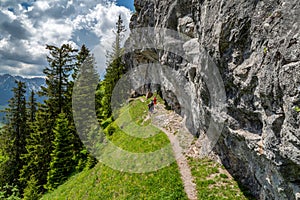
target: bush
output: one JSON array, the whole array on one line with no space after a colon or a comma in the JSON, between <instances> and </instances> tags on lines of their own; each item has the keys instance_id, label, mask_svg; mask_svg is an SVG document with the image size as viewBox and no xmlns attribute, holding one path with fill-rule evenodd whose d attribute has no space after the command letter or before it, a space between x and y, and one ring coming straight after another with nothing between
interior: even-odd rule
<instances>
[{"instance_id":1,"label":"bush","mask_svg":"<svg viewBox=\"0 0 300 200\"><path fill-rule=\"evenodd\" d=\"M17 186L11 185L6 184L4 187L0 188L0 199L13 200L21 200L20 195L19 188L18 190Z\"/></svg>"},{"instance_id":2,"label":"bush","mask_svg":"<svg viewBox=\"0 0 300 200\"><path fill-rule=\"evenodd\" d=\"M111 117L107 119L101 123L101 127L104 129L105 129L113 122L112 117Z\"/></svg>"},{"instance_id":3,"label":"bush","mask_svg":"<svg viewBox=\"0 0 300 200\"><path fill-rule=\"evenodd\" d=\"M229 177L225 174L220 174L220 177L226 179Z\"/></svg>"},{"instance_id":4,"label":"bush","mask_svg":"<svg viewBox=\"0 0 300 200\"><path fill-rule=\"evenodd\" d=\"M117 129L114 123L111 123L104 131L105 135L110 136L112 136L116 130Z\"/></svg>"}]
</instances>

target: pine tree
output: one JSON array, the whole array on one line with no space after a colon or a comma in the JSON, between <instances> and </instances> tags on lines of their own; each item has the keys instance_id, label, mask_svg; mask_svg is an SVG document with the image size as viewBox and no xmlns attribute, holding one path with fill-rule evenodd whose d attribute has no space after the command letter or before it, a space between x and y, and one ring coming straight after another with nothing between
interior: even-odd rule
<instances>
[{"instance_id":1,"label":"pine tree","mask_svg":"<svg viewBox=\"0 0 300 200\"><path fill-rule=\"evenodd\" d=\"M106 69L106 72L105 77L103 81L104 93L103 97L101 100L101 106L103 111L100 115L102 121L106 120L107 119L111 116L112 112L111 103L111 99L113 90L119 80L125 72L125 66L122 60L123 47L122 49L121 46L121 42L124 36L124 33L126 30L122 19L120 14L117 22L116 25L116 37L115 41L113 45L113 51L107 54L108 65Z\"/></svg>"},{"instance_id":2,"label":"pine tree","mask_svg":"<svg viewBox=\"0 0 300 200\"><path fill-rule=\"evenodd\" d=\"M60 113L64 110L68 113L71 113L69 106L71 101L69 94L68 96L69 82L70 78L75 66L75 58L77 50L72 48L70 44L64 44L60 47L48 45L46 47L49 51L47 58L49 65L43 72L46 76L46 86L42 86L39 95L45 97L46 99L35 114L36 120L32 123L31 128L32 130L30 136L27 140L26 153L22 155L22 159L26 163L21 170L19 179L21 183L26 185L31 176L35 177L38 186L44 186L47 182L47 172L48 174L51 158L51 153L53 150L52 142L54 141L54 135L53 130L56 119ZM43 187L38 187L39 192L43 193L45 191Z\"/></svg>"},{"instance_id":3,"label":"pine tree","mask_svg":"<svg viewBox=\"0 0 300 200\"><path fill-rule=\"evenodd\" d=\"M38 182L35 178L34 176L31 176L28 182L27 181L27 185L25 189L24 188L23 200L37 200L41 198L40 187L38 184Z\"/></svg>"},{"instance_id":4,"label":"pine tree","mask_svg":"<svg viewBox=\"0 0 300 200\"><path fill-rule=\"evenodd\" d=\"M71 101L70 96L67 95L68 88L69 84L69 79L75 67L75 59L77 50L72 48L70 44L63 44L60 48L55 46L47 45L46 49L50 50L50 55L46 57L49 64L49 66L43 71L46 76L46 87L42 87L41 95L49 98L44 102L49 109L51 118L55 120L56 116L64 110L68 110L65 105Z\"/></svg>"},{"instance_id":5,"label":"pine tree","mask_svg":"<svg viewBox=\"0 0 300 200\"><path fill-rule=\"evenodd\" d=\"M20 172L20 182L24 185L28 186L31 182L28 182L33 175L37 184L37 191L44 194L45 190L42 186L47 183L47 174L49 170L49 164L51 160L50 154L53 148L52 149L53 134L49 134L47 126L49 126L50 121L49 117L49 113L47 112L45 107L40 107L36 114L36 119L31 126L32 131L29 137L26 141L27 142L26 147L26 154L22 155L22 159L26 163L23 167Z\"/></svg>"},{"instance_id":6,"label":"pine tree","mask_svg":"<svg viewBox=\"0 0 300 200\"><path fill-rule=\"evenodd\" d=\"M78 75L76 79L76 86L73 92L73 105L74 119L77 124L77 131L80 135L85 147L82 148L79 154L77 154L78 166L78 170L83 170L89 161L97 162L96 159L91 156L88 152L86 148L89 148L91 146L89 142L89 134L90 130L89 129L94 122L98 123L95 118L93 114L95 110L95 89L99 81L99 77L95 68L96 63L95 62L94 56L90 54L88 50L83 46L80 52L78 57L78 63L82 63L78 66L79 72L78 70ZM80 59L80 55L84 55L84 60ZM90 168L93 165L88 164Z\"/></svg>"},{"instance_id":7,"label":"pine tree","mask_svg":"<svg viewBox=\"0 0 300 200\"><path fill-rule=\"evenodd\" d=\"M49 190L53 190L54 189L65 181L70 176L74 169L73 152L72 153L73 145L73 135L69 129L69 123L64 113L60 113L56 121L56 124L53 130L55 137L53 144L54 148L51 154L50 170L49 170L47 178L47 183L45 187Z\"/></svg>"},{"instance_id":8,"label":"pine tree","mask_svg":"<svg viewBox=\"0 0 300 200\"><path fill-rule=\"evenodd\" d=\"M68 121L66 129L71 136L67 139L68 144L72 144L63 152L67 153L72 160L72 164L64 162L64 166L67 168L71 167L73 172L75 168L79 171L83 169L87 164L89 156L76 131L73 119L72 106L72 98L74 82L77 78L80 65L88 58L93 58L88 49L84 46L82 47L80 52L76 54L77 50L72 49L70 45L62 45L60 48L52 46L47 46L47 49L50 50L50 54L47 58L50 66L44 70L46 77L46 86L42 88L42 92L39 93L46 98L45 103L40 105L35 117L35 121L31 125L32 130L26 146L27 153L23 155L22 159L26 162L26 164L21 171L20 177L20 181L28 187L32 184L29 179L33 176L34 177L37 185L36 189L38 193L44 193L48 189L52 189L58 185L51 182L56 176L53 164L49 163L54 163L53 152L55 155L55 136L57 132L56 128L58 119L62 120L58 113L63 110L64 116L64 122ZM61 178L62 182L70 174L66 173ZM89 77L85 79L89 81ZM82 102L86 102L85 98ZM48 187L42 187L46 185Z\"/></svg>"},{"instance_id":9,"label":"pine tree","mask_svg":"<svg viewBox=\"0 0 300 200\"><path fill-rule=\"evenodd\" d=\"M73 79L76 79L78 77L79 69L83 67L82 66L85 62L87 58L92 57L92 56L89 49L84 45L83 44L79 52L76 57L76 62L75 66L76 65L73 75L72 74Z\"/></svg>"},{"instance_id":10,"label":"pine tree","mask_svg":"<svg viewBox=\"0 0 300 200\"><path fill-rule=\"evenodd\" d=\"M26 152L26 139L28 136L27 116L26 109L26 101L25 97L26 89L25 83L16 81L17 86L13 90L14 96L10 99L9 103L9 107L7 110L7 114L8 124L5 126L4 131L1 136L1 142L2 152L6 158L5 162L1 163L0 170L0 187L7 185L15 185L21 190L23 189L18 180L19 176L20 169L23 167L24 163L20 156Z\"/></svg>"},{"instance_id":11,"label":"pine tree","mask_svg":"<svg viewBox=\"0 0 300 200\"><path fill-rule=\"evenodd\" d=\"M101 120L105 119L108 114L107 110L105 109L110 105L105 105L106 102L108 102L105 98L105 90L104 81L100 81L97 87L96 94L96 106L95 104L96 110L97 118Z\"/></svg>"},{"instance_id":12,"label":"pine tree","mask_svg":"<svg viewBox=\"0 0 300 200\"><path fill-rule=\"evenodd\" d=\"M123 53L124 49L121 47L121 43L124 38L124 32L126 32L125 26L123 25L123 21L121 15L119 15L118 20L116 23L116 28L114 31L114 33L116 37L114 42L112 46L112 50L111 52L107 52L107 56L108 66L114 60L121 57Z\"/></svg>"},{"instance_id":13,"label":"pine tree","mask_svg":"<svg viewBox=\"0 0 300 200\"><path fill-rule=\"evenodd\" d=\"M37 109L37 104L35 96L35 92L32 90L29 98L28 107L28 114L29 118L28 122L31 123L33 123L35 120L35 116Z\"/></svg>"},{"instance_id":14,"label":"pine tree","mask_svg":"<svg viewBox=\"0 0 300 200\"><path fill-rule=\"evenodd\" d=\"M75 57L76 59L76 61L73 66L72 76L71 74L72 79L68 81L68 87L66 93L66 98L67 102L65 112L70 120L71 121L73 120L72 113L72 97L74 85L74 83L78 77L78 73L81 66L89 56L91 56L90 50L84 45L82 45L81 49Z\"/></svg>"}]
</instances>

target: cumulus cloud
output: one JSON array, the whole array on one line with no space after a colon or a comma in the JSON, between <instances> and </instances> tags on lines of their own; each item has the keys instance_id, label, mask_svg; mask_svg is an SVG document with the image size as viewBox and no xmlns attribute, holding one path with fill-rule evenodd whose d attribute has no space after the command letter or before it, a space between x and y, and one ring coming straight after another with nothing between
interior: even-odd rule
<instances>
[{"instance_id":1,"label":"cumulus cloud","mask_svg":"<svg viewBox=\"0 0 300 200\"><path fill-rule=\"evenodd\" d=\"M115 37L113 33L118 16L121 15L126 26L128 26L131 14L130 10L124 7L117 6L109 1L93 0L27 0L26 2L18 0L1 1L0 8L0 73L8 73L16 75L31 76L41 76L43 68L47 65L46 59L47 51L45 48L46 44L60 46L65 43L70 43L78 49L84 43L94 54L101 74L105 67L105 59L106 51L110 50Z\"/></svg>"}]
</instances>

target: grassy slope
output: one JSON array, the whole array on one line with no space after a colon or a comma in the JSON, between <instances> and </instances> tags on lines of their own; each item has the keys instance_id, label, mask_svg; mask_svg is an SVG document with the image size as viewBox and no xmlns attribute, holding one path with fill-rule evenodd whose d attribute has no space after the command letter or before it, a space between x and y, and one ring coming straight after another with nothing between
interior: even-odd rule
<instances>
[{"instance_id":1,"label":"grassy slope","mask_svg":"<svg viewBox=\"0 0 300 200\"><path fill-rule=\"evenodd\" d=\"M195 178L195 182L197 186L198 196L198 200L223 200L227 199L234 200L240 200L253 199L249 193L244 189L239 187L238 183L224 170L224 166L222 166L214 161L207 159L189 159L189 164L192 170L192 174Z\"/></svg>"},{"instance_id":2,"label":"grassy slope","mask_svg":"<svg viewBox=\"0 0 300 200\"><path fill-rule=\"evenodd\" d=\"M64 200L68 199L77 200L88 199L93 200L98 199L102 199L106 200L111 199L171 199L187 199L176 163L174 163L169 166L155 172L140 174L135 174L117 171L110 168L101 163L100 162L97 166L90 170L85 171L70 178L67 182L51 193L44 195L43 199L47 199L51 200L60 199ZM117 128L115 133L108 138L121 148L134 152L152 152L164 146L169 143L167 136L162 132L157 129L157 134L154 136L146 139L136 138L125 134L121 129ZM129 107L123 108L117 123L126 126L133 126L141 123L143 118L147 113L147 104L137 101L131 103ZM121 114L125 112L129 112L132 119L137 123L129 124L125 124L125 120L129 118ZM155 126L149 125L147 128L155 130Z\"/></svg>"},{"instance_id":3,"label":"grassy slope","mask_svg":"<svg viewBox=\"0 0 300 200\"><path fill-rule=\"evenodd\" d=\"M117 171L110 168L100 162L95 168L80 173L70 178L67 182L51 193L44 195L43 199L52 200L59 199L64 200L68 199L73 200L80 199L102 199L106 200L111 199L148 199L158 200L167 199L171 200L180 199L187 199L186 195L184 192L178 169L177 164L175 163L156 172L140 174L133 174ZM220 200L224 199L239 200L252 199L247 197L239 187L237 182L222 172L222 166L213 161L206 159L190 159L189 162L197 187L198 195L198 200ZM115 144L127 150L134 152L147 152L156 150L165 145L169 142L165 134L159 131L156 135L147 139L142 139L129 136L121 130L117 128L114 134L109 137ZM119 126L123 126L123 130L129 128L136 129L135 125L147 127L147 130L155 131L155 127L152 127L150 120L145 123L141 123L147 114L147 101L143 103L139 101L132 101L130 105L123 108L116 122ZM130 113L131 120L136 122L132 124L128 123L128 117L126 113ZM118 125L114 124L115 128Z\"/></svg>"},{"instance_id":4,"label":"grassy slope","mask_svg":"<svg viewBox=\"0 0 300 200\"><path fill-rule=\"evenodd\" d=\"M51 193L44 196L43 199L55 200L59 199L64 200L68 199L73 200L79 200L88 199L92 200L99 199L107 200L112 199L155 199L186 199L186 198L176 164L172 164L172 165L156 172L144 174L133 174L116 171L100 163L96 167L91 170L85 171L73 177L67 182Z\"/></svg>"}]
</instances>

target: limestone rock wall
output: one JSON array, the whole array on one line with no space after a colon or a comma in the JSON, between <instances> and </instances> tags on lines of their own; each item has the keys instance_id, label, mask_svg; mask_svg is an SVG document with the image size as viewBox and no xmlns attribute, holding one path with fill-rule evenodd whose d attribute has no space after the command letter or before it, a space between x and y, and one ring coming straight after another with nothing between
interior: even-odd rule
<instances>
[{"instance_id":1,"label":"limestone rock wall","mask_svg":"<svg viewBox=\"0 0 300 200\"><path fill-rule=\"evenodd\" d=\"M193 50L199 46L203 47L212 58L220 73L223 81L226 95L226 119L225 126L214 150L231 173L259 199L300 199L300 113L295 110L296 106L300 106L300 2L296 0L267 0L261 1L255 0L135 0L136 13L132 16L130 29L145 27L168 28L185 34L191 38L185 45L186 54L192 55ZM175 98L171 91L162 87L162 93L169 103L182 104L176 111L184 116L188 113L183 110L188 106L193 112L187 116L187 125L193 134L198 135L206 132L208 124L210 111L210 97L200 72L200 67L194 67L176 55L165 51L159 51L151 49L137 50L125 57L127 64L132 67L139 63L159 62L168 65L185 76L189 85L190 103L180 102L180 97Z\"/></svg>"}]
</instances>

